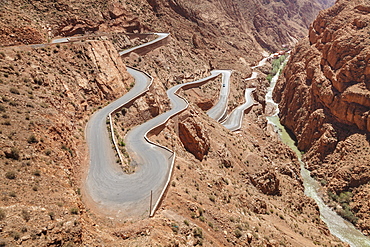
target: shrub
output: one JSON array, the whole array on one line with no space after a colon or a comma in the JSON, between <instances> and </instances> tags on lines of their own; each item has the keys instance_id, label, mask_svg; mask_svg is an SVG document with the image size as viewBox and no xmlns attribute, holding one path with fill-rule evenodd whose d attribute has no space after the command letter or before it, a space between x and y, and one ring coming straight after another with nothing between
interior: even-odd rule
<instances>
[{"instance_id":1,"label":"shrub","mask_svg":"<svg viewBox=\"0 0 370 247\"><path fill-rule=\"evenodd\" d=\"M21 214L23 219L27 222L30 220L31 216L29 212L27 210L23 209Z\"/></svg>"},{"instance_id":2,"label":"shrub","mask_svg":"<svg viewBox=\"0 0 370 247\"><path fill-rule=\"evenodd\" d=\"M27 142L31 144L34 143L38 143L39 141L35 136L33 133L27 140Z\"/></svg>"},{"instance_id":3,"label":"shrub","mask_svg":"<svg viewBox=\"0 0 370 247\"><path fill-rule=\"evenodd\" d=\"M204 209L200 207L198 207L198 211L200 216L202 216L204 212Z\"/></svg>"},{"instance_id":4,"label":"shrub","mask_svg":"<svg viewBox=\"0 0 370 247\"><path fill-rule=\"evenodd\" d=\"M79 209L77 208L71 208L70 210L71 214L73 214L78 215L79 211Z\"/></svg>"},{"instance_id":5,"label":"shrub","mask_svg":"<svg viewBox=\"0 0 370 247\"><path fill-rule=\"evenodd\" d=\"M14 88L10 88L10 91L11 93L19 95L20 93L18 89Z\"/></svg>"},{"instance_id":6,"label":"shrub","mask_svg":"<svg viewBox=\"0 0 370 247\"><path fill-rule=\"evenodd\" d=\"M215 202L216 199L214 195L210 195L209 198L211 202Z\"/></svg>"},{"instance_id":7,"label":"shrub","mask_svg":"<svg viewBox=\"0 0 370 247\"><path fill-rule=\"evenodd\" d=\"M352 199L353 194L351 192L347 191L348 192L344 192L340 193L338 200L339 203L349 203L353 200Z\"/></svg>"},{"instance_id":8,"label":"shrub","mask_svg":"<svg viewBox=\"0 0 370 247\"><path fill-rule=\"evenodd\" d=\"M15 231L11 231L9 235L15 239L13 240L17 240L16 241L20 238L20 233Z\"/></svg>"},{"instance_id":9,"label":"shrub","mask_svg":"<svg viewBox=\"0 0 370 247\"><path fill-rule=\"evenodd\" d=\"M5 112L6 110L5 106L1 105L0 106L0 112Z\"/></svg>"},{"instance_id":10,"label":"shrub","mask_svg":"<svg viewBox=\"0 0 370 247\"><path fill-rule=\"evenodd\" d=\"M55 219L55 213L53 212L49 212L48 214L52 221L53 220Z\"/></svg>"},{"instance_id":11,"label":"shrub","mask_svg":"<svg viewBox=\"0 0 370 247\"><path fill-rule=\"evenodd\" d=\"M33 175L38 176L42 175L41 174L40 170L35 170L33 173Z\"/></svg>"},{"instance_id":12,"label":"shrub","mask_svg":"<svg viewBox=\"0 0 370 247\"><path fill-rule=\"evenodd\" d=\"M19 160L20 158L19 150L16 148L12 148L11 151L12 158L16 160Z\"/></svg>"},{"instance_id":13,"label":"shrub","mask_svg":"<svg viewBox=\"0 0 370 247\"><path fill-rule=\"evenodd\" d=\"M339 210L338 214L345 219L354 224L356 224L358 220L358 217L355 216L348 205L342 205L344 206L343 209Z\"/></svg>"},{"instance_id":14,"label":"shrub","mask_svg":"<svg viewBox=\"0 0 370 247\"><path fill-rule=\"evenodd\" d=\"M334 201L338 201L338 195L330 191L328 191L328 196Z\"/></svg>"},{"instance_id":15,"label":"shrub","mask_svg":"<svg viewBox=\"0 0 370 247\"><path fill-rule=\"evenodd\" d=\"M0 220L1 220L5 219L6 215L6 212L2 209L0 209Z\"/></svg>"},{"instance_id":16,"label":"shrub","mask_svg":"<svg viewBox=\"0 0 370 247\"><path fill-rule=\"evenodd\" d=\"M18 106L18 103L15 101L9 101L9 105L14 106Z\"/></svg>"},{"instance_id":17,"label":"shrub","mask_svg":"<svg viewBox=\"0 0 370 247\"><path fill-rule=\"evenodd\" d=\"M193 231L194 237L203 238L203 236L202 229L198 227L196 227Z\"/></svg>"},{"instance_id":18,"label":"shrub","mask_svg":"<svg viewBox=\"0 0 370 247\"><path fill-rule=\"evenodd\" d=\"M237 228L234 232L235 236L238 238L240 238L242 236L242 232L238 229Z\"/></svg>"},{"instance_id":19,"label":"shrub","mask_svg":"<svg viewBox=\"0 0 370 247\"><path fill-rule=\"evenodd\" d=\"M15 179L16 177L16 173L14 171L10 171L6 173L5 176L6 178L11 179Z\"/></svg>"},{"instance_id":20,"label":"shrub","mask_svg":"<svg viewBox=\"0 0 370 247\"><path fill-rule=\"evenodd\" d=\"M33 78L34 83L40 85L40 87L43 83L43 79L41 78Z\"/></svg>"}]
</instances>

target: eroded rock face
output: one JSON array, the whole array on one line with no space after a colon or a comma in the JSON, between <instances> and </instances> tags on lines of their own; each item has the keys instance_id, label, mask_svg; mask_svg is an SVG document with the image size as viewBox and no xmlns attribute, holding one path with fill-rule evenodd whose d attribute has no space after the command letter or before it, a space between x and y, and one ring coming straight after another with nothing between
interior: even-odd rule
<instances>
[{"instance_id":1,"label":"eroded rock face","mask_svg":"<svg viewBox=\"0 0 370 247\"><path fill-rule=\"evenodd\" d=\"M180 0L175 1L151 0L149 2L156 11L160 12L162 3L165 7L169 7L178 14L196 23L201 26L205 26L210 24L217 26L221 29L237 28L246 31L252 35L255 40L263 47L272 51L280 48L281 44L293 44L296 38L303 37L309 25L320 10L330 6L335 2L332 0L323 0L309 1L305 0L285 1L270 1L262 0L250 1L240 0L232 1L228 0L214 1L192 1L192 2ZM201 46L201 42L195 39L194 46ZM195 37L193 35L193 42Z\"/></svg>"},{"instance_id":2,"label":"eroded rock face","mask_svg":"<svg viewBox=\"0 0 370 247\"><path fill-rule=\"evenodd\" d=\"M142 32L145 28L137 19L137 17L133 16L127 9L124 3L121 3L108 1L106 9L103 9L101 13L93 18L84 18L77 15L72 15L64 20L59 26L55 35L68 36L72 36L78 34L84 34L90 32L102 31L104 32L110 30L130 32Z\"/></svg>"},{"instance_id":3,"label":"eroded rock face","mask_svg":"<svg viewBox=\"0 0 370 247\"><path fill-rule=\"evenodd\" d=\"M271 195L276 195L280 194L279 185L280 181L275 172L271 170L266 169L266 170L259 172L250 175L250 180L255 187L261 190L264 194Z\"/></svg>"},{"instance_id":4,"label":"eroded rock face","mask_svg":"<svg viewBox=\"0 0 370 247\"><path fill-rule=\"evenodd\" d=\"M267 210L267 206L266 202L262 199L255 197L249 201L248 206L254 213L261 214L266 214Z\"/></svg>"},{"instance_id":5,"label":"eroded rock face","mask_svg":"<svg viewBox=\"0 0 370 247\"><path fill-rule=\"evenodd\" d=\"M362 203L357 195L369 190L365 185L370 181L369 170L370 158L369 154L370 110L370 45L369 27L370 23L370 4L360 0L352 1L342 0L337 2L335 6L321 13L310 28L308 38L301 41L292 52L292 56L284 71L284 76L277 85L274 92L275 100L279 102L281 122L292 131L296 137L299 149L306 151L305 157L307 166L312 171L312 175L323 182L329 190L339 194L344 191L350 191L354 193L352 210L360 219L358 225L364 230L369 229L368 219L370 215L366 213L356 213L366 211L368 207L366 203Z\"/></svg>"},{"instance_id":6,"label":"eroded rock face","mask_svg":"<svg viewBox=\"0 0 370 247\"><path fill-rule=\"evenodd\" d=\"M204 127L200 124L199 120L198 123L194 117L189 117L184 121L179 124L179 133L180 139L184 146L186 150L193 154L198 160L203 160L204 156L208 153L210 146L209 138L207 133Z\"/></svg>"}]
</instances>

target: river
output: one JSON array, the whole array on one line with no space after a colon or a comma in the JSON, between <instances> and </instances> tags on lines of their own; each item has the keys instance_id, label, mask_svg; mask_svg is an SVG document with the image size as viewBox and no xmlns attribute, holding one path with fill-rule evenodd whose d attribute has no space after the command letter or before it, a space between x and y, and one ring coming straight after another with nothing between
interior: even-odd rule
<instances>
[{"instance_id":1,"label":"river","mask_svg":"<svg viewBox=\"0 0 370 247\"><path fill-rule=\"evenodd\" d=\"M301 167L301 175L302 177L306 195L314 199L318 206L320 211L320 217L325 222L331 233L342 241L348 243L352 247L370 247L370 239L365 236L350 223L341 217L324 203L318 192L320 186L319 183L310 176L310 172L304 167L304 163L301 159L301 153L296 146L295 143L289 135L284 127L280 122L278 115L279 111L278 105L273 101L272 94L281 70L283 66L282 65L277 74L272 78L271 83L265 98L267 104L272 104L275 108L274 116L267 117L268 122L273 125L276 131L277 131L282 142L289 146L296 154L299 160Z\"/></svg>"}]
</instances>

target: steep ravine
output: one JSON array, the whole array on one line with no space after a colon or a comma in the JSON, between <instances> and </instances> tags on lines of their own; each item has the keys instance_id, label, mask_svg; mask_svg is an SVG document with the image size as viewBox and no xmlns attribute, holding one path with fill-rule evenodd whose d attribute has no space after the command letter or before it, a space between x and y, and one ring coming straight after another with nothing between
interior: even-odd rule
<instances>
[{"instance_id":1,"label":"steep ravine","mask_svg":"<svg viewBox=\"0 0 370 247\"><path fill-rule=\"evenodd\" d=\"M324 200L336 210L341 215L352 222L367 235L370 234L370 206L369 202L370 196L370 146L369 142L370 120L369 114L370 110L369 98L370 92L370 59L369 52L370 2L358 0L352 1L340 0L331 8L322 12L311 26L309 32L309 37L303 40L296 46L279 82L274 91L274 99L279 103L281 122L296 136L298 148L304 152L303 158L307 167L324 188Z\"/></svg>"},{"instance_id":2,"label":"steep ravine","mask_svg":"<svg viewBox=\"0 0 370 247\"><path fill-rule=\"evenodd\" d=\"M297 156L301 165L301 174L306 195L314 199L318 206L320 211L321 218L326 224L330 230L330 232L344 242L349 243L353 247L359 247L370 246L370 239L366 237L349 222L345 220L329 207L324 202L320 195L320 184L310 176L310 172L305 168L305 164L302 160L302 155L295 142L280 122L278 115L279 111L278 105L273 100L272 95L275 85L279 78L281 68L276 75L272 78L270 86L266 95L266 104L272 104L275 108L275 114L267 118L269 123L273 125L281 140L284 143L292 149Z\"/></svg>"}]
</instances>

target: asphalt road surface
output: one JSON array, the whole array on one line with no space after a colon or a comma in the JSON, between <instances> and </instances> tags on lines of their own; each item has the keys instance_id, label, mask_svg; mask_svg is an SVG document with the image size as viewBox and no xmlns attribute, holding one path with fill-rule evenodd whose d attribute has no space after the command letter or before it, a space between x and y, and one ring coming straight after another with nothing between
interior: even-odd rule
<instances>
[{"instance_id":1,"label":"asphalt road surface","mask_svg":"<svg viewBox=\"0 0 370 247\"><path fill-rule=\"evenodd\" d=\"M126 186L129 184L139 184L141 178L139 173L128 175L123 172L116 163L115 153L110 140L106 122L107 116L115 109L127 103L147 90L151 82L151 78L141 72L128 68L128 72L135 78L136 84L129 92L117 100L93 114L86 128L86 136L89 148L90 158L90 165L86 181L86 190L89 196L93 200L103 208L108 207L111 209L118 209L118 205L124 206L128 205L132 206L132 202L138 199L126 193L133 189ZM149 202L146 206L149 207Z\"/></svg>"},{"instance_id":2,"label":"asphalt road surface","mask_svg":"<svg viewBox=\"0 0 370 247\"><path fill-rule=\"evenodd\" d=\"M228 104L228 100L230 89L230 78L232 71L230 70L214 70L211 72L222 74L222 84L221 86L219 100L217 104L209 110L207 111L207 115L217 121L221 121L222 119L226 117Z\"/></svg>"},{"instance_id":3,"label":"asphalt road surface","mask_svg":"<svg viewBox=\"0 0 370 247\"><path fill-rule=\"evenodd\" d=\"M245 91L245 96L246 102L243 104L234 109L228 117L226 121L222 123L223 126L228 129L232 131L235 131L240 129L242 125L243 118L245 110L252 106L254 102L251 95L255 88L247 88Z\"/></svg>"},{"instance_id":4,"label":"asphalt road surface","mask_svg":"<svg viewBox=\"0 0 370 247\"><path fill-rule=\"evenodd\" d=\"M147 140L146 135L150 130L166 123L168 119L186 109L188 105L186 100L176 95L176 92L182 87L191 87L199 86L211 79L216 77L222 72L216 71L212 71L210 76L197 81L176 85L168 90L167 94L171 102L171 110L168 111L132 129L127 135L125 139L127 149L131 159L135 161L135 172L132 174L125 174L116 163L115 155L109 137L106 124L107 115L115 108L130 101L136 95L141 94L149 84L150 80L146 75L137 71L130 69L129 71L135 78L136 82L135 86L130 92L93 115L87 126L87 137L90 153L90 169L88 173L86 184L86 189L91 199L96 203L98 207L108 212L113 212L118 215L131 216L147 216L149 212L151 192L152 192L152 208L155 209L165 189L168 185L174 160L174 154L171 150L161 147Z\"/></svg>"}]
</instances>

